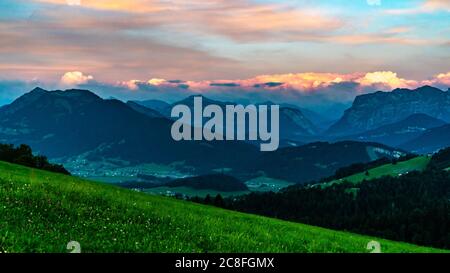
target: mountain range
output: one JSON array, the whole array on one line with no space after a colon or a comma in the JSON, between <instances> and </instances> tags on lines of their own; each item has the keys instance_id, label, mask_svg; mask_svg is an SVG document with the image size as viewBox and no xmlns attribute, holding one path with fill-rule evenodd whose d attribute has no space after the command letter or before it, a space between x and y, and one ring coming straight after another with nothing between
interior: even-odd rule
<instances>
[{"instance_id":1,"label":"mountain range","mask_svg":"<svg viewBox=\"0 0 450 273\"><path fill-rule=\"evenodd\" d=\"M433 152L445 147L449 144L443 136L438 143L439 135L435 135L438 127L444 126L450 122L450 93L430 86L425 86L413 90L407 89L396 89L390 92L378 92L357 96L352 106L346 110L342 117L324 116L308 109L302 108L292 104L280 104L280 147L298 146L315 141L337 141L350 140L382 143L389 146L399 147L408 151L426 153ZM158 100L145 101L134 102L158 112L162 115L168 117L172 106L180 103L192 106L193 96L172 105ZM227 103L211 100L204 98L207 104L214 103L223 106ZM442 127L438 133L442 135L450 134L448 127ZM270 101L263 104L274 104ZM332 123L333 118L337 122Z\"/></svg>"},{"instance_id":2,"label":"mountain range","mask_svg":"<svg viewBox=\"0 0 450 273\"><path fill-rule=\"evenodd\" d=\"M48 91L37 88L19 98L9 105L0 108L0 142L18 144L25 143L31 145L36 152L45 154L51 158L69 157L85 153L89 153L88 159L95 161L106 159L120 159L132 164L143 162L167 163L183 161L188 165L196 166L201 169L208 169L224 165L234 167L235 151L239 151L240 157L244 160L255 156L256 150L254 146L239 142L233 142L225 141L212 143L202 142L188 142L182 143L174 141L170 136L171 121L164 118L152 118L135 110L123 102L116 100L105 100L86 90Z\"/></svg>"},{"instance_id":3,"label":"mountain range","mask_svg":"<svg viewBox=\"0 0 450 273\"><path fill-rule=\"evenodd\" d=\"M282 140L301 141L310 140L313 136L318 134L319 130L313 122L303 114L303 111L307 112L309 116L318 121L322 122L326 122L326 119L317 114L309 110L302 110L295 106L291 105L281 105L280 110L280 139ZM163 116L170 119L171 109L176 105L187 105L193 113L194 103L194 97L202 97L203 107L214 104L220 106L224 112L227 105L237 105L233 102L224 102L210 99L203 96L189 96L189 97L180 101L170 104L158 100L138 101L128 102L131 103L137 104L158 112ZM276 103L270 102L260 103L255 105L273 105Z\"/></svg>"},{"instance_id":4,"label":"mountain range","mask_svg":"<svg viewBox=\"0 0 450 273\"><path fill-rule=\"evenodd\" d=\"M34 151L44 154L63 163L80 160L82 165L87 161L110 165L113 170L119 167L130 167L148 163L168 165L176 163L177 167L192 174L201 174L210 173L217 169L228 169L234 175L241 177L254 177L263 174L296 182L304 182L332 174L336 169L349 164L373 160L382 156L393 157L398 156L401 150L374 143L344 142L332 143L318 143L297 147L289 147L270 153L262 153L252 144L236 141L199 141L177 142L171 138L170 129L173 121L160 115L160 112L136 103L124 103L115 99L103 99L88 90L47 91L37 88L20 97L10 104L0 108L0 142L16 144L24 143L30 145ZM299 109L283 107L281 120L287 131L294 130L293 136L299 132L313 134L304 127L313 126L301 113ZM181 103L188 104L193 101L191 96ZM206 103L221 103L206 100Z\"/></svg>"},{"instance_id":5,"label":"mountain range","mask_svg":"<svg viewBox=\"0 0 450 273\"><path fill-rule=\"evenodd\" d=\"M345 111L344 116L327 130L326 134L331 135L347 135L356 134L375 129L381 126L398 122L414 114L422 113L434 118L442 120L446 122L450 122L450 93L430 86L424 86L415 90L403 89L396 89L391 92L379 92L358 96L351 107Z\"/></svg>"}]
</instances>

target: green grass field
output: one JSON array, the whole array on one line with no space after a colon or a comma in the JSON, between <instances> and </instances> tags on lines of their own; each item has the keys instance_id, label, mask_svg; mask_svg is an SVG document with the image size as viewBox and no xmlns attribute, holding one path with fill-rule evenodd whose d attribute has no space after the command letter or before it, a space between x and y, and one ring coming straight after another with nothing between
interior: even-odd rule
<instances>
[{"instance_id":1,"label":"green grass field","mask_svg":"<svg viewBox=\"0 0 450 273\"><path fill-rule=\"evenodd\" d=\"M370 180L378 178L389 175L390 176L398 176L413 171L421 171L425 169L430 161L430 157L424 156L420 156L415 158L395 164L388 164L377 167L369 170L369 174L367 176L365 172L359 173L340 179L321 184L322 188L328 187L337 183L341 183L347 181L356 184L361 182L365 179L366 180Z\"/></svg>"},{"instance_id":2,"label":"green grass field","mask_svg":"<svg viewBox=\"0 0 450 273\"><path fill-rule=\"evenodd\" d=\"M109 185L86 181L73 177L56 174L0 162L0 252L67 252L66 246L72 240L80 242L82 252L228 252L367 252L365 245L374 238L344 232L340 232L262 217L229 211L159 196L155 196L123 189ZM439 250L402 243L375 239L381 243L381 251L386 252L439 252Z\"/></svg>"}]
</instances>

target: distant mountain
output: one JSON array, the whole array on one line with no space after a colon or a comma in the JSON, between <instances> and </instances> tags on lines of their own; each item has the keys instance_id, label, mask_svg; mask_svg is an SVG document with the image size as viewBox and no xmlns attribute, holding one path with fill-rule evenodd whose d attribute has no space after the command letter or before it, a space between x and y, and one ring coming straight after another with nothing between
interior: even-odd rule
<instances>
[{"instance_id":1,"label":"distant mountain","mask_svg":"<svg viewBox=\"0 0 450 273\"><path fill-rule=\"evenodd\" d=\"M381 126L397 122L402 120L413 114L420 113L426 114L432 117L448 122L450 121L450 93L430 86L425 86L414 90L404 89L397 89L391 92L379 92L358 96L355 100L351 108L345 111L345 115L326 132L329 135L347 135L361 133L366 131L375 129Z\"/></svg>"},{"instance_id":2,"label":"distant mountain","mask_svg":"<svg viewBox=\"0 0 450 273\"><path fill-rule=\"evenodd\" d=\"M309 136L314 135L318 133L318 129L303 113L300 109L284 107L280 108L280 124L281 134L285 136L286 139L297 139L297 137L305 135Z\"/></svg>"},{"instance_id":3,"label":"distant mountain","mask_svg":"<svg viewBox=\"0 0 450 273\"><path fill-rule=\"evenodd\" d=\"M170 104L164 101L160 100L146 100L142 101L131 101L135 103L154 110L158 112L164 116L168 117L170 116L170 112L171 106Z\"/></svg>"},{"instance_id":4,"label":"distant mountain","mask_svg":"<svg viewBox=\"0 0 450 273\"><path fill-rule=\"evenodd\" d=\"M301 141L306 137L311 137L318 133L318 129L302 112L299 108L288 105L282 105L280 108L280 138L284 140ZM193 111L194 103L194 98L199 96L193 95L171 105L158 101L151 101L151 103L145 102L135 102L141 105L163 113L168 118L170 118L170 113L173 106L181 104L186 105ZM213 104L218 105L225 111L226 105L234 105L237 103L231 102L225 102L214 100L202 96L203 107ZM275 103L267 102L262 105L272 105ZM203 120L206 122L207 119Z\"/></svg>"},{"instance_id":5,"label":"distant mountain","mask_svg":"<svg viewBox=\"0 0 450 273\"><path fill-rule=\"evenodd\" d=\"M365 132L364 133L351 136L344 137L341 139L347 139L372 142L382 143L389 146L397 146L418 137L428 129L442 126L448 123L424 114L413 114L405 119L392 124L382 126L376 129Z\"/></svg>"},{"instance_id":6,"label":"distant mountain","mask_svg":"<svg viewBox=\"0 0 450 273\"><path fill-rule=\"evenodd\" d=\"M283 103L285 104L281 104L282 109L283 108L292 108L299 109L306 118L307 119L314 124L315 127L321 130L326 129L330 126L335 122L337 121L337 117L336 119L330 119L330 118L318 113L315 111L306 108L295 106L297 105Z\"/></svg>"},{"instance_id":7,"label":"distant mountain","mask_svg":"<svg viewBox=\"0 0 450 273\"><path fill-rule=\"evenodd\" d=\"M154 118L160 118L164 117L161 113L157 111L147 107L141 105L137 103L132 101L128 101L126 104L131 108L136 111L140 113L144 114L149 117Z\"/></svg>"},{"instance_id":8,"label":"distant mountain","mask_svg":"<svg viewBox=\"0 0 450 273\"><path fill-rule=\"evenodd\" d=\"M252 166L254 172L262 172L269 177L287 180L298 183L302 183L320 179L334 174L337 169L356 163L365 163L385 157L390 159L399 157L406 154L402 150L391 148L381 144L349 141L335 143L321 142L313 143L298 147L283 148L273 152L262 154Z\"/></svg>"},{"instance_id":9,"label":"distant mountain","mask_svg":"<svg viewBox=\"0 0 450 273\"><path fill-rule=\"evenodd\" d=\"M316 135L319 131L316 125L305 115L303 111L305 111L311 116L317 118L320 116L309 110L304 110L294 105L290 104L280 104L280 131L281 139L288 140L303 140L304 137L310 137ZM272 102L268 101L263 103L257 104L258 105L276 105Z\"/></svg>"},{"instance_id":10,"label":"distant mountain","mask_svg":"<svg viewBox=\"0 0 450 273\"><path fill-rule=\"evenodd\" d=\"M405 143L399 146L400 147L409 151L417 153L433 153L438 151L443 148L450 147L450 124L439 127L430 129L426 131L422 134L416 138Z\"/></svg>"}]
</instances>

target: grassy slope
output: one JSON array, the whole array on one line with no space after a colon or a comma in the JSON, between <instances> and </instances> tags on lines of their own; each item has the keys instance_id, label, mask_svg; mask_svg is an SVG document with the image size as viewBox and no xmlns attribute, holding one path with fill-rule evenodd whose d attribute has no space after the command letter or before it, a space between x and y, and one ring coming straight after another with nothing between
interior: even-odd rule
<instances>
[{"instance_id":1,"label":"grassy slope","mask_svg":"<svg viewBox=\"0 0 450 273\"><path fill-rule=\"evenodd\" d=\"M365 252L366 244L373 238L256 216L233 212L158 196L148 195L63 175L55 174L0 162L0 252L66 252L66 244L72 240L80 241L83 252ZM402 243L380 240L383 252L431 252L436 250Z\"/></svg>"},{"instance_id":2,"label":"grassy slope","mask_svg":"<svg viewBox=\"0 0 450 273\"><path fill-rule=\"evenodd\" d=\"M370 175L366 176L365 172L355 174L348 177L337 180L334 180L327 183L322 184L322 187L330 186L336 183L340 183L346 181L348 181L356 184L363 181L364 179L369 180L379 178L388 175L393 176L397 176L404 173L414 171L420 171L424 170L430 161L430 158L425 156L420 156L415 158L395 164L388 164L377 167L369 170L369 174Z\"/></svg>"}]
</instances>

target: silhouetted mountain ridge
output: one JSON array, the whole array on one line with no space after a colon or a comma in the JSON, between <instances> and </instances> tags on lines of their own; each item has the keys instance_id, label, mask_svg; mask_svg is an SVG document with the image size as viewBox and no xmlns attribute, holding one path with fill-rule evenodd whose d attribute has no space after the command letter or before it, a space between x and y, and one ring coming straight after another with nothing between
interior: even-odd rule
<instances>
[{"instance_id":1,"label":"silhouetted mountain ridge","mask_svg":"<svg viewBox=\"0 0 450 273\"><path fill-rule=\"evenodd\" d=\"M396 89L391 92L377 92L356 97L351 108L345 111L345 115L326 132L330 135L346 135L360 133L366 131L375 129L378 127L400 121L414 114L421 113L426 114L432 117L448 122L450 121L450 93L441 90L430 86L424 86L414 90L404 89Z\"/></svg>"}]
</instances>

